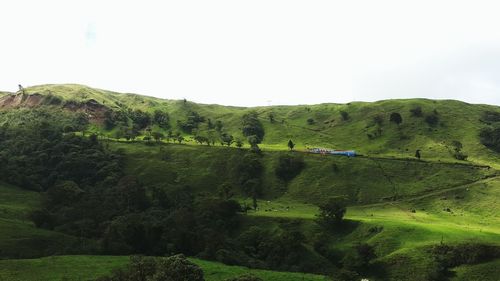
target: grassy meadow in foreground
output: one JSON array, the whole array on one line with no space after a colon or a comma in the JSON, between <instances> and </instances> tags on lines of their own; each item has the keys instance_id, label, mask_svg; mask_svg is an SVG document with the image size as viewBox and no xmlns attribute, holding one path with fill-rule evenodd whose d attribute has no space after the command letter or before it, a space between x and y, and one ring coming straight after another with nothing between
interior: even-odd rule
<instances>
[{"instance_id":1,"label":"grassy meadow in foreground","mask_svg":"<svg viewBox=\"0 0 500 281\"><path fill-rule=\"evenodd\" d=\"M125 266L130 259L126 256L53 256L49 257L36 259L12 260L0 260L0 280L7 281L23 281L27 280L38 281L81 280L89 280L104 275L110 274L112 270ZM244 274L249 273L261 278L266 281L315 281L326 280L325 277L317 275L300 273L280 272L265 270L250 269L238 266L230 266L215 262L206 261L197 259L191 259L191 261L198 265L203 269L206 281L221 281Z\"/></svg>"}]
</instances>

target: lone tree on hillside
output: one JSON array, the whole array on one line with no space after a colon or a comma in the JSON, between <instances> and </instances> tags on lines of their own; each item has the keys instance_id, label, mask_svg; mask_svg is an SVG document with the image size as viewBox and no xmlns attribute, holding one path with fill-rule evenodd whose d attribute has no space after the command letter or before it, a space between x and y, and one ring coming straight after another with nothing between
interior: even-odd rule
<instances>
[{"instance_id":1,"label":"lone tree on hillside","mask_svg":"<svg viewBox=\"0 0 500 281\"><path fill-rule=\"evenodd\" d=\"M295 145L291 139L288 141L288 148L291 150L293 150L295 146Z\"/></svg>"},{"instance_id":2,"label":"lone tree on hillside","mask_svg":"<svg viewBox=\"0 0 500 281\"><path fill-rule=\"evenodd\" d=\"M399 126L402 122L403 121L402 117L399 113L395 112L390 115L390 121L395 123Z\"/></svg>"},{"instance_id":3,"label":"lone tree on hillside","mask_svg":"<svg viewBox=\"0 0 500 281\"><path fill-rule=\"evenodd\" d=\"M349 120L350 116L349 118L349 113L345 111L340 111L340 114L343 121L345 121Z\"/></svg>"},{"instance_id":4,"label":"lone tree on hillside","mask_svg":"<svg viewBox=\"0 0 500 281\"><path fill-rule=\"evenodd\" d=\"M421 156L420 151L422 150L418 149L417 148L415 155L416 158L420 160Z\"/></svg>"},{"instance_id":5,"label":"lone tree on hillside","mask_svg":"<svg viewBox=\"0 0 500 281\"><path fill-rule=\"evenodd\" d=\"M237 139L236 141L236 145L239 149L240 148L243 146L243 141L241 139Z\"/></svg>"},{"instance_id":6,"label":"lone tree on hillside","mask_svg":"<svg viewBox=\"0 0 500 281\"><path fill-rule=\"evenodd\" d=\"M376 114L378 115L373 116L373 123L380 126L383 125L384 121L384 116L381 114Z\"/></svg>"},{"instance_id":7,"label":"lone tree on hillside","mask_svg":"<svg viewBox=\"0 0 500 281\"><path fill-rule=\"evenodd\" d=\"M433 111L433 112L425 117L425 121L428 125L432 126L436 126L439 122L439 118L438 114L436 110Z\"/></svg>"},{"instance_id":8,"label":"lone tree on hillside","mask_svg":"<svg viewBox=\"0 0 500 281\"><path fill-rule=\"evenodd\" d=\"M261 151L258 145L260 142L259 138L255 135L252 135L247 138L247 139L250 145L252 151L257 152Z\"/></svg>"},{"instance_id":9,"label":"lone tree on hillside","mask_svg":"<svg viewBox=\"0 0 500 281\"><path fill-rule=\"evenodd\" d=\"M346 203L344 199L334 198L330 198L328 201L320 205L319 204L320 212L317 216L317 223L322 226L326 228L330 228L335 225L337 225L341 223L346 212Z\"/></svg>"},{"instance_id":10,"label":"lone tree on hillside","mask_svg":"<svg viewBox=\"0 0 500 281\"><path fill-rule=\"evenodd\" d=\"M164 134L160 132L155 132L157 131L153 132L152 131L152 136L155 140L157 143L162 142L160 141L164 138Z\"/></svg>"},{"instance_id":11,"label":"lone tree on hillside","mask_svg":"<svg viewBox=\"0 0 500 281\"><path fill-rule=\"evenodd\" d=\"M487 127L488 128L484 128L480 131L480 135L479 135L481 143L488 148L492 150L500 153L500 127L495 128L491 128Z\"/></svg>"},{"instance_id":12,"label":"lone tree on hillside","mask_svg":"<svg viewBox=\"0 0 500 281\"><path fill-rule=\"evenodd\" d=\"M423 112L421 106L417 106L415 107L411 109L410 108L410 112L413 117L421 117L423 116Z\"/></svg>"},{"instance_id":13,"label":"lone tree on hillside","mask_svg":"<svg viewBox=\"0 0 500 281\"><path fill-rule=\"evenodd\" d=\"M270 123L274 123L275 121L275 114L273 112L269 112L268 115L268 116Z\"/></svg>"},{"instance_id":14,"label":"lone tree on hillside","mask_svg":"<svg viewBox=\"0 0 500 281\"><path fill-rule=\"evenodd\" d=\"M462 152L462 150L463 146L461 142L456 140L452 141L453 153L453 155L455 159L464 161L467 160L468 157L469 156Z\"/></svg>"},{"instance_id":15,"label":"lone tree on hillside","mask_svg":"<svg viewBox=\"0 0 500 281\"><path fill-rule=\"evenodd\" d=\"M232 135L225 133L223 133L220 137L222 143L228 146L228 147L231 146L231 145L234 141L234 137Z\"/></svg>"},{"instance_id":16,"label":"lone tree on hillside","mask_svg":"<svg viewBox=\"0 0 500 281\"><path fill-rule=\"evenodd\" d=\"M242 129L243 135L248 138L252 136L256 138L255 140L257 144L261 143L264 137L265 131L264 133L264 128L261 122L259 121L257 112L249 112L243 116L242 121L243 128Z\"/></svg>"},{"instance_id":17,"label":"lone tree on hillside","mask_svg":"<svg viewBox=\"0 0 500 281\"><path fill-rule=\"evenodd\" d=\"M168 129L170 126L170 119L168 113L164 112L160 110L155 110L153 114L152 120L154 124L156 124L160 127L166 129Z\"/></svg>"}]
</instances>

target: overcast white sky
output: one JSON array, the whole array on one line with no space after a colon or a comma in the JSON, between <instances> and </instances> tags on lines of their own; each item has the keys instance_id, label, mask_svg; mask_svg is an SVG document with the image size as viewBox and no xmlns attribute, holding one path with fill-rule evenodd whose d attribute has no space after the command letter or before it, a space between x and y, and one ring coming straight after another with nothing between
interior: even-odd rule
<instances>
[{"instance_id":1,"label":"overcast white sky","mask_svg":"<svg viewBox=\"0 0 500 281\"><path fill-rule=\"evenodd\" d=\"M275 1L269 0L225 1L51 1L1 0L0 5L0 90L15 91L19 83L25 86L52 83L76 83L123 92L132 92L173 99L186 98L197 102L233 105L304 104L327 102L371 101L380 99L417 97L458 99L474 103L500 104L500 5L492 1L331 1Z\"/></svg>"}]
</instances>

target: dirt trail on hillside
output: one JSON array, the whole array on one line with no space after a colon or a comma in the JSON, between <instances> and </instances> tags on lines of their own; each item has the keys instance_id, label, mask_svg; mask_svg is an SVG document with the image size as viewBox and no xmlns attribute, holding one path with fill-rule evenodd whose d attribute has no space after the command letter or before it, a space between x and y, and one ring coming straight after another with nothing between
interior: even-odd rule
<instances>
[{"instance_id":1,"label":"dirt trail on hillside","mask_svg":"<svg viewBox=\"0 0 500 281\"><path fill-rule=\"evenodd\" d=\"M443 194L444 193L456 190L464 189L468 188L477 184L489 182L498 179L500 179L500 175L493 175L482 179L465 184L459 185L452 187L444 189L437 190L423 194L388 202L373 203L364 205L354 205L357 207L370 207L386 205L394 205L398 203L411 202Z\"/></svg>"}]
</instances>

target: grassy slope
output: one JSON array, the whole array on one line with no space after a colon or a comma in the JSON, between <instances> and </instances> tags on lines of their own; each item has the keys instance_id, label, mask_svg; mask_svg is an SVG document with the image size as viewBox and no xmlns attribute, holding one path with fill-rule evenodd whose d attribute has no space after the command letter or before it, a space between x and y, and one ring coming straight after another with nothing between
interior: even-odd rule
<instances>
[{"instance_id":1,"label":"grassy slope","mask_svg":"<svg viewBox=\"0 0 500 281\"><path fill-rule=\"evenodd\" d=\"M62 280L65 276L66 280L87 280L108 274L114 269L125 266L128 262L129 258L125 256L53 256L48 258L17 260L8 260L0 261L0 280L11 281L24 281L28 280L35 281ZM310 274L294 273L249 269L244 267L234 266L229 266L219 263L195 259L190 260L202 267L206 281L220 281L246 273L251 273L267 281L287 281L302 280L306 281L325 280L322 276Z\"/></svg>"},{"instance_id":2,"label":"grassy slope","mask_svg":"<svg viewBox=\"0 0 500 281\"><path fill-rule=\"evenodd\" d=\"M258 112L266 130L266 135L262 147L270 149L286 149L287 139L293 139L300 150L308 146L321 146L342 149L354 149L363 154L402 157L413 157L415 149L422 149L423 157L429 159L454 161L450 153L451 140L460 140L464 146L463 150L473 162L493 165L499 168L498 154L494 154L479 143L478 132L485 125L479 121L484 110L500 111L499 107L484 105L474 105L452 100L442 100L438 101L424 99L388 100L371 103L357 102L346 104L331 104L245 108L198 104L130 94L123 94L71 84L69 85L45 85L26 88L27 93L55 94L69 100L83 101L93 99L112 108L136 108L149 111L160 109L169 111L174 131L178 130L175 125L177 120L185 120L187 112L194 110L213 121L220 120L224 122L224 130L241 139L241 116L252 109ZM440 122L435 128L425 123L423 118L411 117L409 110L416 106L421 106L425 116L435 110L439 113ZM372 119L376 115L382 115L384 120L382 127L382 136L370 141L366 135L376 130ZM399 126L389 122L389 115L393 112L399 112L403 118L403 123ZM346 122L340 119L340 111L348 111L350 118ZM267 117L270 112L274 113L276 122L271 123ZM314 118L315 124L307 125L307 118ZM200 130L202 134L207 131L206 124L202 124Z\"/></svg>"},{"instance_id":3,"label":"grassy slope","mask_svg":"<svg viewBox=\"0 0 500 281\"><path fill-rule=\"evenodd\" d=\"M464 165L409 160L405 161L385 159L374 159L361 157L355 158L324 156L294 152L304 158L306 166L302 173L288 184L283 183L275 176L274 172L279 156L287 152L263 152L262 161L265 167L264 180L264 198L271 199L282 197L314 204L328 196L347 196L353 204L361 204L379 202L393 198L403 198L455 187L479 180L494 174L494 170ZM146 184L163 183L167 185L174 185L180 182L201 191L212 191L225 182L238 186L237 166L246 150L240 150L235 148L176 145L149 146L139 143L109 142L111 148L125 150L127 157L127 173L135 175Z\"/></svg>"},{"instance_id":4,"label":"grassy slope","mask_svg":"<svg viewBox=\"0 0 500 281\"><path fill-rule=\"evenodd\" d=\"M4 184L0 182L0 257L25 258L68 252L78 249L79 242L76 238L56 232L35 228L33 224L27 217L28 212L37 207L40 199L38 193L24 190L10 185Z\"/></svg>"},{"instance_id":5,"label":"grassy slope","mask_svg":"<svg viewBox=\"0 0 500 281\"><path fill-rule=\"evenodd\" d=\"M271 227L284 218L303 221L301 228L309 239L315 236L318 230L313 220L318 212L316 205L324 197L347 195L354 205L348 208L347 218L354 223L349 229L337 234L335 239L329 242L332 248L345 251L361 241L375 246L380 261L390 265L392 272L387 278L394 280L407 276L412 268L427 268L428 256L421 248L442 242L450 243L473 242L492 244L500 244L500 221L498 205L500 182L495 170L438 162L422 162L410 160L331 157L305 154L306 169L287 185L279 181L272 171L281 152L265 152L262 159L266 168L264 176L265 194L267 199L259 201L259 210L248 214L256 219L248 222ZM123 149L127 155L127 172L136 175L145 182L152 183L158 180L165 183L186 182L196 190L214 193L217 185L235 178L234 166L243 151L228 148L181 145L163 145L160 152L160 146L149 146L139 143L120 143L112 142L110 147ZM408 262L398 266L394 261L402 258ZM398 195L395 201L383 199L394 196L394 189ZM168 155L168 161L161 160L162 155ZM337 170L332 168L335 163Z\"/></svg>"},{"instance_id":6,"label":"grassy slope","mask_svg":"<svg viewBox=\"0 0 500 281\"><path fill-rule=\"evenodd\" d=\"M360 222L331 242L333 248L346 249L358 242L367 242L375 246L381 262L390 265L392 281L416 275L429 266L427 257L419 250L422 246L438 243L442 239L447 242L475 241L498 244L500 240L500 226L498 204L500 185L498 178L484 179L495 171L448 163L458 162L449 155L450 140L460 140L472 162L500 168L499 156L480 145L477 135L483 124L478 120L484 110L499 110L498 106L472 105L454 101L410 100L392 100L373 103L352 103L348 105L327 104L310 106L261 107L252 109L259 112L267 134L263 143L266 171L264 177L266 201L259 202L260 210L251 214L258 224L274 223L282 218L304 219L303 228L309 238L317 231L312 220L318 209L313 205L326 196L347 195L355 205L348 209L347 218ZM112 147L125 149L129 158L126 172L137 175L146 183L162 183L166 189L181 182L186 183L199 191L215 192L216 187L226 181L234 184L236 180L234 165L241 156L239 150L217 147L209 149L201 146L167 145L161 153L159 147L150 147L140 144L111 143ZM29 92L53 93L66 99L87 100L91 98L112 107L126 106L148 110L159 108L169 111L174 125L177 119L183 119L187 111L192 109L213 120L223 120L226 131L240 137L240 118L249 109L187 103L96 90L76 85L30 87ZM294 139L300 149L307 145L356 149L366 155L403 158L412 157L416 148L423 149L423 157L431 162L421 162L384 159L305 156L306 169L287 186L275 178L273 171L279 153L270 150L284 150L288 138ZM372 130L371 117L382 112L386 118L395 110L403 115L403 124L399 127L386 121L382 127L383 133L380 138L369 140L365 135ZM37 233L42 231L33 229L29 223L21 224L19 219L12 218L13 212L6 211L8 218L0 221L5 226L0 229L11 229L7 235L0 230L0 244L12 233ZM425 113L437 109L442 123L433 129L423 122L423 118L410 117L408 110L416 105L421 105ZM478 275L488 280L487 264L457 268L457 280ZM350 121L340 121L339 110L349 111ZM265 118L271 110L276 116L277 122L271 123ZM316 120L315 125L306 125L310 116ZM25 227L18 230L7 223ZM160 160L165 153L168 161ZM375 227L381 231L371 232ZM387 202L389 198L397 200ZM442 210L449 208L451 212Z\"/></svg>"},{"instance_id":7,"label":"grassy slope","mask_svg":"<svg viewBox=\"0 0 500 281\"><path fill-rule=\"evenodd\" d=\"M474 265L470 265L457 267L454 271L455 275L451 280L454 281L495 281L499 278L498 274L500 266L500 260L496 260L491 262Z\"/></svg>"}]
</instances>

